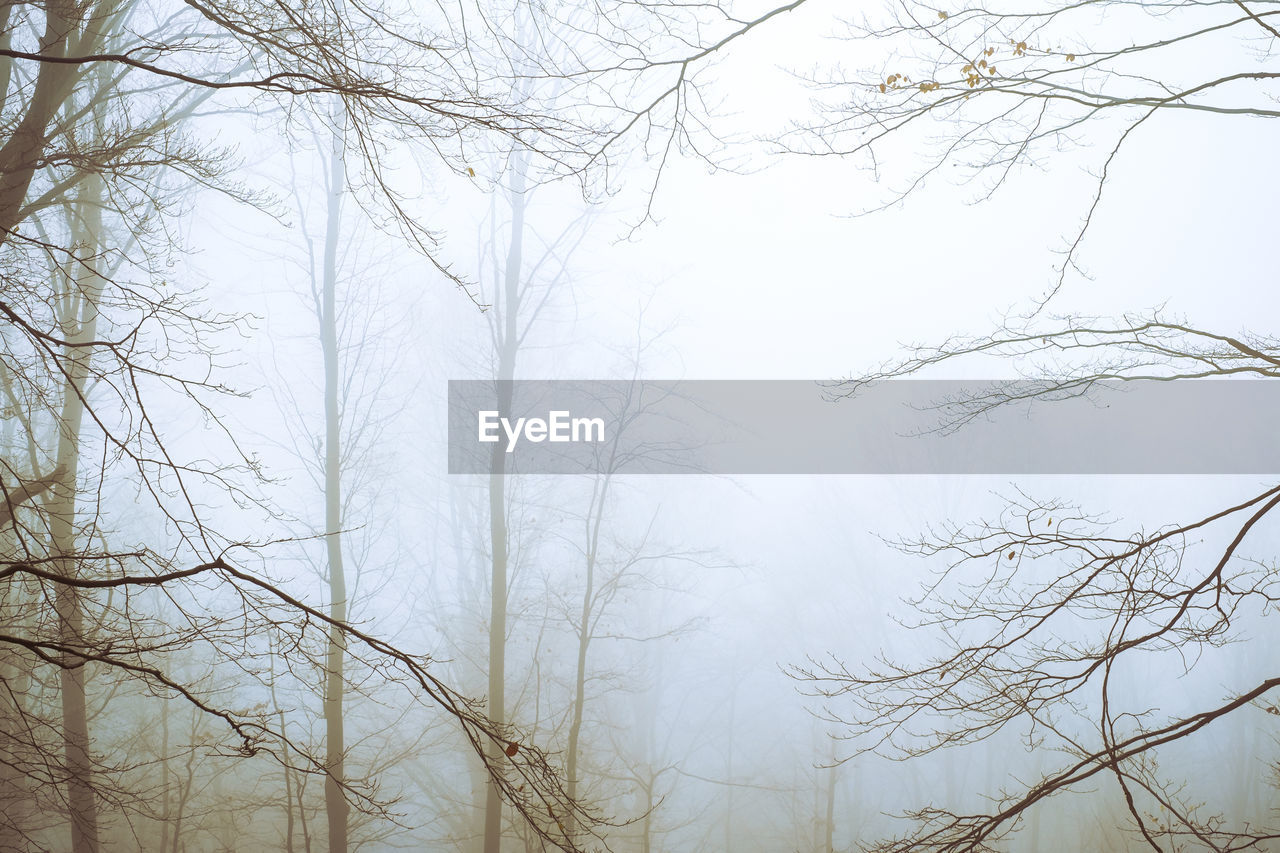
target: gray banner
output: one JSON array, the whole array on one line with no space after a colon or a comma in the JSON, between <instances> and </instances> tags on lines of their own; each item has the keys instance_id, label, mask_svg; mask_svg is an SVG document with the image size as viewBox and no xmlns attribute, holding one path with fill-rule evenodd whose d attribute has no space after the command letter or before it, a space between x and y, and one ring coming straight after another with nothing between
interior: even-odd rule
<instances>
[{"instance_id":1,"label":"gray banner","mask_svg":"<svg viewBox=\"0 0 1280 853\"><path fill-rule=\"evenodd\" d=\"M449 382L449 473L574 474L609 472L627 474L1250 474L1280 474L1280 383L1264 380L1207 380L1104 382L1074 387L1033 382L894 380L852 388L838 383L817 381L731 380Z\"/></svg>"}]
</instances>

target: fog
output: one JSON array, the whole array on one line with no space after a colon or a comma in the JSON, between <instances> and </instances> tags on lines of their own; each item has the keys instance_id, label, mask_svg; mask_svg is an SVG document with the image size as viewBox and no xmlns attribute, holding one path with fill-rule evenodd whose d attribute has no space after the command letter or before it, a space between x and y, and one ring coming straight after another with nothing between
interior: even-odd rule
<instances>
[{"instance_id":1,"label":"fog","mask_svg":"<svg viewBox=\"0 0 1280 853\"><path fill-rule=\"evenodd\" d=\"M1264 420L1256 446L1227 446L1240 469L1190 474L1226 437L1172 445L1163 474L1083 473L1050 447L1020 473L998 463L978 473L747 473L730 465L638 467L725 440L710 410L675 424L641 388L735 379L769 417L767 380L783 380L844 414L870 383L950 380L972 399L938 400L937 427L966 435L1024 411L1051 418L1076 396L1105 409L1127 383L1173 383L1186 411L1166 422L1136 414L1115 443L1160 446L1193 424L1250 424L1250 411L1207 411L1197 383L1244 382L1259 402L1278 369L1275 231L1280 218L1275 3L1082 4L766 3L172 3L164 0L9 3L0 14L0 392L0 514L0 850L31 851L838 851L1280 850L1276 649L1277 489ZM600 449L539 469L539 439L480 444L451 411L450 382L483 381L501 415L548 415L519 404L535 380L601 397ZM482 461L467 474L450 469L460 447Z\"/></svg>"}]
</instances>

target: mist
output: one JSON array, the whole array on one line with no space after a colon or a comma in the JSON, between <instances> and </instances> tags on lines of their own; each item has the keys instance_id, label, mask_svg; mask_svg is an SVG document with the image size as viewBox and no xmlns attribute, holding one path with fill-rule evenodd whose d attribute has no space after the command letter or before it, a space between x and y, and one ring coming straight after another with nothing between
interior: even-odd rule
<instances>
[{"instance_id":1,"label":"mist","mask_svg":"<svg viewBox=\"0 0 1280 853\"><path fill-rule=\"evenodd\" d=\"M924 3L472 2L49 0L0 8L0 851L510 852L515 851L1231 851L1280 849L1280 676L1275 670L1280 501L1267 383L1280 373L1275 252L1279 8L1267 2L932 5ZM1067 421L1122 412L1091 455ZM886 386L924 395L903 419L872 402ZM1128 403L1143 393L1165 394L1159 414Z\"/></svg>"}]
</instances>

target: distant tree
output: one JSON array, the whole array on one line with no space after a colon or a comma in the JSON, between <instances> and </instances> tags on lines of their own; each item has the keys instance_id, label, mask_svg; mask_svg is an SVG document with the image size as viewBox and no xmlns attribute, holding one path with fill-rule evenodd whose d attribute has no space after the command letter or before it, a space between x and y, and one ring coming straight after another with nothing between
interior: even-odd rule
<instances>
[{"instance_id":1,"label":"distant tree","mask_svg":"<svg viewBox=\"0 0 1280 853\"><path fill-rule=\"evenodd\" d=\"M501 411L512 411L512 385L529 335L556 290L565 283L573 250L584 237L586 216L577 217L553 237L540 239L535 252L526 252L526 242L534 229L527 219L532 194L536 188L527 154L515 149L508 154L508 183L503 188L502 207L509 220L500 220L496 204L490 213L491 238L484 243L487 269L483 270L481 294L492 302L487 314L491 342L497 405ZM506 698L508 618L513 565L512 498L504 443L498 443L492 451L487 486L488 512L489 596L487 675L487 711L496 721L512 719ZM490 782L486 787L482 850L486 853L498 853L503 830L501 792ZM550 816L562 833L564 821L580 818L573 810ZM492 759L499 763L505 758L502 744L494 744ZM497 230L506 232L497 240Z\"/></svg>"},{"instance_id":2,"label":"distant tree","mask_svg":"<svg viewBox=\"0 0 1280 853\"><path fill-rule=\"evenodd\" d=\"M378 591L376 584L360 583L380 574L387 580L387 566L369 566L370 558L384 562L398 553L393 522L377 504L385 472L379 470L376 449L387 442L386 430L399 406L389 404L392 358L385 356L398 329L392 324L376 324L375 317L388 315L376 278L381 275L361 212L343 208L348 189L345 115L335 107L313 131L310 150L292 153L291 192L297 203L298 269L302 279L304 309L314 317L319 363L315 376L298 373L296 351L272 341L277 369L273 390L288 439L277 446L301 462L307 481L323 499L319 519L310 505L290 513L301 516L295 526L303 559L327 587L330 617L345 623ZM367 697L362 689L348 697L348 682L361 683L365 676L348 674L342 632L330 630L323 670L309 687L318 688L325 727L324 744L328 772L324 788L329 850L344 851L353 845L350 809L342 790L343 783L356 777L371 782L347 761L347 701ZM294 483L289 496L307 497ZM323 544L322 560L312 553L315 544ZM386 544L371 555L379 539ZM354 595L363 586L361 600Z\"/></svg>"},{"instance_id":3,"label":"distant tree","mask_svg":"<svg viewBox=\"0 0 1280 853\"><path fill-rule=\"evenodd\" d=\"M581 524L579 535L566 538L582 569L579 598L558 595L574 640L574 664L565 753L567 791L573 799L586 780L583 741L589 683L601 677L593 673L591 651L607 640L642 643L674 638L692 628L694 620L629 629L618 613L624 603L636 604L635 596L669 590L675 585L666 578L672 566L709 568L715 565L711 555L687 549L664 547L655 541L656 510L643 531L629 538L619 527L627 503L616 491L618 474L638 462L662 457L662 453L635 439L636 424L652 413L661 394L646 394L644 383L637 381L643 345L634 357L632 382L616 383L616 395L599 401L613 428L608 441L598 450L584 509L575 520ZM597 764L606 765L607 759L597 758ZM648 780L651 796L654 779Z\"/></svg>"}]
</instances>

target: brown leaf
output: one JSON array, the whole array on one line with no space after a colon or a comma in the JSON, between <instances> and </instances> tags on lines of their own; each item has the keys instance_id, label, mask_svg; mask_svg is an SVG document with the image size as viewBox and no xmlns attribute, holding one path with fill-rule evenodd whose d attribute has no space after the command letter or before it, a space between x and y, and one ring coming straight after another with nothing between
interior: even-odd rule
<instances>
[{"instance_id":1,"label":"brown leaf","mask_svg":"<svg viewBox=\"0 0 1280 853\"><path fill-rule=\"evenodd\" d=\"M505 750L506 757L512 757L516 756L519 750L519 745L514 742L509 742Z\"/></svg>"}]
</instances>

